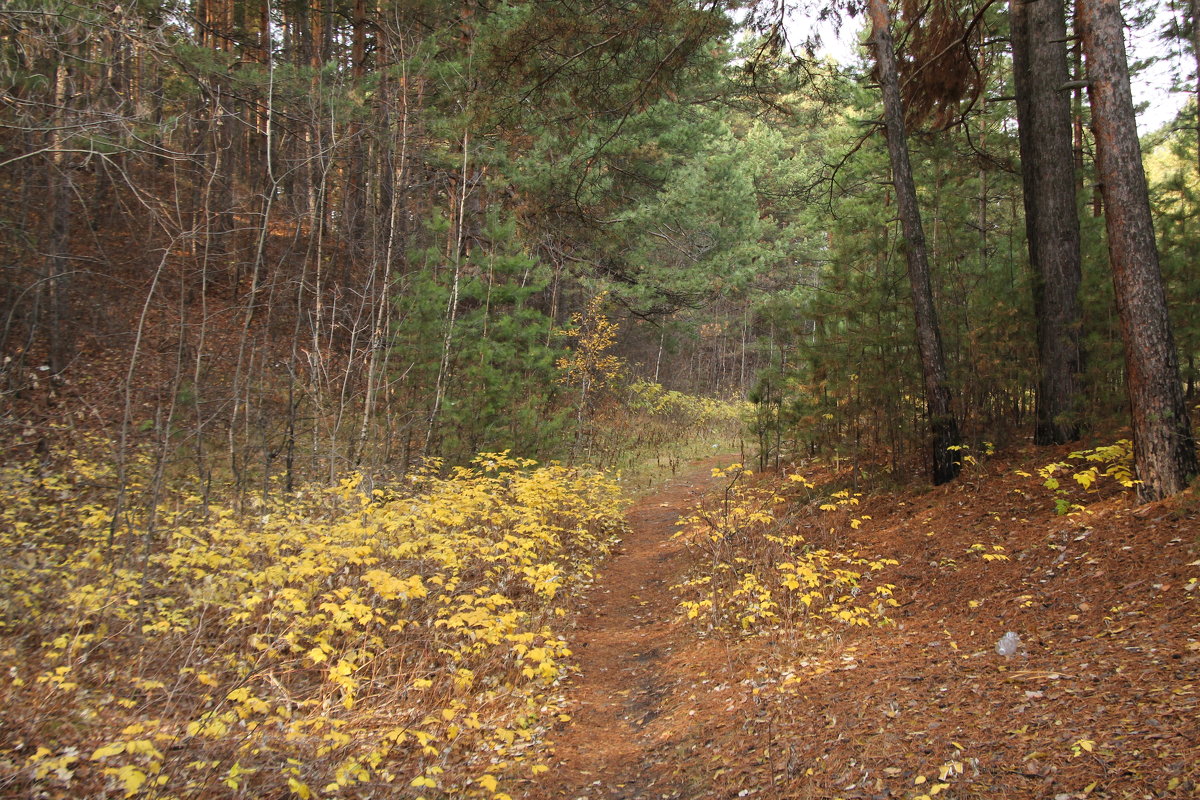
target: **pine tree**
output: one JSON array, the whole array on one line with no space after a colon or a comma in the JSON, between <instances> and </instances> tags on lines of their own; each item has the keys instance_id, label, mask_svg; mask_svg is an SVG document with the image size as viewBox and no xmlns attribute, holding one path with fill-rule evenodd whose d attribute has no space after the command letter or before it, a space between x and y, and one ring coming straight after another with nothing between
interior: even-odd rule
<instances>
[{"instance_id":1,"label":"pine tree","mask_svg":"<svg viewBox=\"0 0 1200 800\"><path fill-rule=\"evenodd\" d=\"M1176 348L1167 309L1130 87L1124 40L1124 25L1118 0L1080 0L1079 6L1097 160L1097 170L1102 185L1109 252L1126 365L1126 385L1133 426L1134 456L1140 500L1151 501L1179 492L1197 472L1195 444L1180 383Z\"/></svg>"},{"instance_id":2,"label":"pine tree","mask_svg":"<svg viewBox=\"0 0 1200 800\"><path fill-rule=\"evenodd\" d=\"M931 437L932 480L936 484L948 482L959 473L960 463L956 456L961 440L952 405L940 329L934 304L926 244L909 156L889 12L886 0L868 0L868 10L872 25L872 42L877 68L877 75L883 94L884 120L898 210L904 234L916 329Z\"/></svg>"},{"instance_id":3,"label":"pine tree","mask_svg":"<svg viewBox=\"0 0 1200 800\"><path fill-rule=\"evenodd\" d=\"M1017 99L1026 226L1030 264L1033 270L1039 362L1034 440L1036 444L1061 444L1079 438L1079 381L1082 371L1081 329L1082 313L1078 297L1081 280L1079 224L1076 207L1069 99L1063 88L1067 82L1066 29L1063 5L1059 0L1011 0L1014 81Z\"/></svg>"}]
</instances>

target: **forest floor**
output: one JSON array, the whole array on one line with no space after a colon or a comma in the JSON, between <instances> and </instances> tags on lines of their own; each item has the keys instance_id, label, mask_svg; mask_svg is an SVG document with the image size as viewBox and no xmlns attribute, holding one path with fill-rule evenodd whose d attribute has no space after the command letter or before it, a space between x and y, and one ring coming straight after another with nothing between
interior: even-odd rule
<instances>
[{"instance_id":1,"label":"forest floor","mask_svg":"<svg viewBox=\"0 0 1200 800\"><path fill-rule=\"evenodd\" d=\"M551 771L513 794L535 800L587 798L615 800L717 798L1194 798L1200 790L1200 502L1193 489L1169 501L1135 507L1129 491L1074 492L1087 508L1069 516L1055 513L1054 495L1029 473L1067 453L1028 448L988 459L948 486L865 492L853 514L869 522L856 529L827 527L815 505L787 518L813 545L897 559L882 578L898 587L890 625L855 627L813 623L812 629L779 629L753 634L707 631L682 619L673 589L692 563L675 525L702 493L720 487L710 459L637 503L628 514L631 531L592 589L571 640L579 668L569 690L573 720L556 731ZM1022 644L1013 656L998 655L994 644L1009 630L1018 634ZM846 476L825 472L828 490L845 487Z\"/></svg>"}]
</instances>

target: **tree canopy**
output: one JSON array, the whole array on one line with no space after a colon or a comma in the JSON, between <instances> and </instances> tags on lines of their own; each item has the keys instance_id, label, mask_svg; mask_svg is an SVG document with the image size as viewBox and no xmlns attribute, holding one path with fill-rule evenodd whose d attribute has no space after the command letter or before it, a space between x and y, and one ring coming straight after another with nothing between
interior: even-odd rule
<instances>
[{"instance_id":1,"label":"tree canopy","mask_svg":"<svg viewBox=\"0 0 1200 800\"><path fill-rule=\"evenodd\" d=\"M366 464L401 468L434 456L460 460L487 446L560 456L582 419L559 374L571 318L603 292L621 331L615 347L634 375L699 394L750 397L764 463L782 455L855 450L895 471L951 475L957 449L1029 435L1058 442L1129 421L1105 235L1087 88L1096 55L1080 56L1074 11L1057 26L1025 23L1026 4L901 3L891 11L900 105L928 269L927 290L901 280L915 242L901 227L874 47L864 40L857 59L839 64L805 49L813 37L782 5L711 2L446 2L223 0L109 6L88 0L8 4L0 13L0 74L3 78L3 372L10 433L55 422L80 399L126 440L152 433L206 473L216 467L244 481ZM1196 315L1187 314L1195 170L1186 167L1194 141L1194 101L1157 139L1150 197L1186 396L1195 392ZM1043 224L1066 216L1079 221L1077 287L1064 294L1049 284L1043 263L1059 235ZM1020 110L1040 91L1056 99L1054 156L1041 155L1042 123ZM855 3L809 8L810 18L868 32ZM931 358L919 345L930 322L943 350L940 389L929 395ZM1185 20L1164 34L1190 49ZM929 436L941 421L954 420L960 434ZM1037 182L1042 163L1060 169L1052 184ZM920 398L946 397L939 412Z\"/></svg>"}]
</instances>

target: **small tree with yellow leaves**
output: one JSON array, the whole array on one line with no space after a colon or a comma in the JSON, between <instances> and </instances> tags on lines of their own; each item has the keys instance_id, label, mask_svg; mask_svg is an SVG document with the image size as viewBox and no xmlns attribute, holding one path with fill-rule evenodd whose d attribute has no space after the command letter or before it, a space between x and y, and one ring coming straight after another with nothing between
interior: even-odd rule
<instances>
[{"instance_id":1,"label":"small tree with yellow leaves","mask_svg":"<svg viewBox=\"0 0 1200 800\"><path fill-rule=\"evenodd\" d=\"M578 388L577 428L572 455L573 460L584 432L584 423L589 415L591 403L597 392L616 380L624 370L624 360L610 352L616 341L619 326L607 317L604 308L609 294L605 291L594 296L583 311L573 313L569 327L561 331L561 335L575 339L575 346L568 349L567 354L557 360L556 365L561 371L560 382Z\"/></svg>"}]
</instances>

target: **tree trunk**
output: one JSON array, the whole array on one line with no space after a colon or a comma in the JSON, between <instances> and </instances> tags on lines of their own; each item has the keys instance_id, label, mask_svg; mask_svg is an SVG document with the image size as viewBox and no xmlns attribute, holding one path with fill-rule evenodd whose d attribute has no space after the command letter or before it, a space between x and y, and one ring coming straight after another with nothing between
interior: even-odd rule
<instances>
[{"instance_id":1,"label":"tree trunk","mask_svg":"<svg viewBox=\"0 0 1200 800\"><path fill-rule=\"evenodd\" d=\"M349 154L343 195L344 214L343 231L351 247L359 251L363 250L366 228L365 211L366 207L367 145L360 122L354 118L347 127L347 135ZM366 43L367 21L365 0L354 0L352 16L351 75L354 85L360 85L366 72Z\"/></svg>"},{"instance_id":2,"label":"tree trunk","mask_svg":"<svg viewBox=\"0 0 1200 800\"><path fill-rule=\"evenodd\" d=\"M1132 417L1138 499L1149 502L1181 491L1197 470L1195 444L1181 388L1177 355L1166 305L1131 94L1123 33L1124 23L1117 0L1079 0L1083 51L1086 56L1098 174L1103 193L1109 253L1126 364L1127 391Z\"/></svg>"},{"instance_id":3,"label":"tree trunk","mask_svg":"<svg viewBox=\"0 0 1200 800\"><path fill-rule=\"evenodd\" d=\"M932 480L935 485L950 481L959 473L960 462L956 452L961 443L958 424L953 412L944 354L933 296L926 246L909 157L887 0L868 0L868 11L872 24L872 39L883 98L885 127L899 214L903 230L927 408L927 414L932 436Z\"/></svg>"},{"instance_id":4,"label":"tree trunk","mask_svg":"<svg viewBox=\"0 0 1200 800\"><path fill-rule=\"evenodd\" d=\"M70 239L72 215L72 194L71 171L63 145L66 110L70 103L68 65L59 63L55 72L54 105L55 111L49 138L50 160L49 178L50 212L49 251L46 264L48 298L46 320L48 336L48 358L51 374L58 377L66 367L73 349L75 328L71 313L70 289Z\"/></svg>"},{"instance_id":5,"label":"tree trunk","mask_svg":"<svg viewBox=\"0 0 1200 800\"><path fill-rule=\"evenodd\" d=\"M1084 91L1082 87L1077 86L1072 91L1073 143L1077 195L1081 194L1084 188L1085 143L1084 138ZM1073 78L1080 81L1084 75L1082 46L1080 40L1081 23L1079 3L1075 2L1072 24L1072 31L1075 42L1071 50ZM1098 219L1104 211L1098 177L1091 185L1091 216Z\"/></svg>"},{"instance_id":6,"label":"tree trunk","mask_svg":"<svg viewBox=\"0 0 1200 800\"><path fill-rule=\"evenodd\" d=\"M1189 5L1191 28L1191 41L1196 72L1194 78L1193 101L1196 105L1197 161L1197 169L1200 170L1200 0L1190 0Z\"/></svg>"},{"instance_id":7,"label":"tree trunk","mask_svg":"<svg viewBox=\"0 0 1200 800\"><path fill-rule=\"evenodd\" d=\"M1061 444L1079 439L1079 376L1082 372L1080 285L1080 236L1074 181L1071 108L1068 96L1061 88L1068 80L1064 7L1060 0L1013 0L1011 7L1012 42L1026 226L1036 318L1039 362L1034 443L1040 445Z\"/></svg>"}]
</instances>

